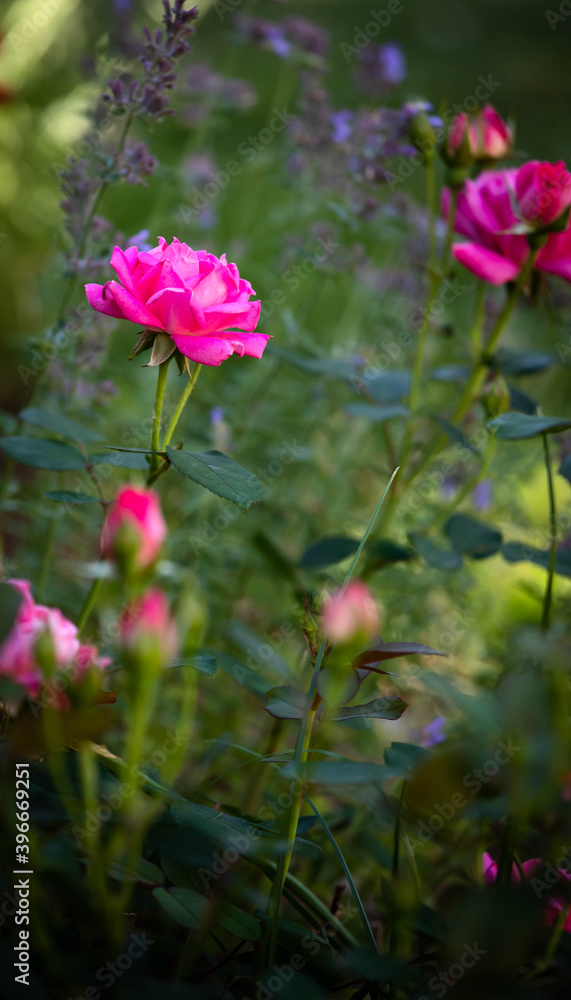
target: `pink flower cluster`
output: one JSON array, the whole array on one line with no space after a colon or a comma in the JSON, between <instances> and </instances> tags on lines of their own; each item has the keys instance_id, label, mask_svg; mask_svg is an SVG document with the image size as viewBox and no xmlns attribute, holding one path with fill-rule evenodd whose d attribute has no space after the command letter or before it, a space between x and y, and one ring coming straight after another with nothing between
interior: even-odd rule
<instances>
[{"instance_id":1,"label":"pink flower cluster","mask_svg":"<svg viewBox=\"0 0 571 1000\"><path fill-rule=\"evenodd\" d=\"M469 242L453 244L453 252L456 259L479 278L497 286L516 280L530 253L530 241L537 233L539 250L534 266L539 270L554 274L571 282L571 229L569 223L569 211L571 204L571 176L562 161L551 163L532 160L518 169L486 170L474 180L466 180L459 192L454 229ZM492 107L488 106L473 119L460 114L453 124L447 139L446 156L450 162L454 156L460 157L465 145L474 160L500 159L509 153L512 137L508 128ZM449 215L451 193L445 189L442 200L443 215Z\"/></svg>"},{"instance_id":2,"label":"pink flower cluster","mask_svg":"<svg viewBox=\"0 0 571 1000\"><path fill-rule=\"evenodd\" d=\"M169 245L161 236L158 247L148 251L139 251L134 245L125 251L115 247L110 261L120 281L112 280L103 285L86 284L87 298L94 309L113 317L128 320L149 330L167 333L182 354L195 362L216 366L234 353L261 358L269 336L254 332L260 316L261 301L249 301L255 293L250 283L241 277L236 265L205 251L196 251L175 238Z\"/></svg>"},{"instance_id":3,"label":"pink flower cluster","mask_svg":"<svg viewBox=\"0 0 571 1000\"><path fill-rule=\"evenodd\" d=\"M551 866L547 866L539 859L530 859L521 865L524 877L532 881L537 878L543 885L547 880L547 874L553 875L548 882L553 883L562 880L571 884L571 875L563 868L556 869ZM546 925L551 926L558 918L564 908L569 910L569 903L560 896L554 895L547 899L544 921ZM497 880L498 865L487 852L483 854L482 867L484 879L487 883L493 883ZM512 883L521 883L521 876L518 867L514 864L512 870ZM568 912L563 927L564 931L571 932L571 912Z\"/></svg>"},{"instance_id":4,"label":"pink flower cluster","mask_svg":"<svg viewBox=\"0 0 571 1000\"><path fill-rule=\"evenodd\" d=\"M90 668L102 670L112 662L107 658L98 656L97 647L80 644L76 626L64 616L60 610L35 603L31 593L30 583L25 580L13 579L6 581L21 593L22 600L12 629L0 647L0 676L5 676L25 689L29 696L36 698L45 680L44 663L47 649L41 650L41 641L46 639L50 658L56 670L72 673L74 679L82 679Z\"/></svg>"}]
</instances>

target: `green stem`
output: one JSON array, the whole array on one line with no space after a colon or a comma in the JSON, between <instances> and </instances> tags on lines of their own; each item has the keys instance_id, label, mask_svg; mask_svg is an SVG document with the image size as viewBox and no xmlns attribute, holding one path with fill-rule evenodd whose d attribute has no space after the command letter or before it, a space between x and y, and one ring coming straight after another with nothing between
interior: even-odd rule
<instances>
[{"instance_id":1,"label":"green stem","mask_svg":"<svg viewBox=\"0 0 571 1000\"><path fill-rule=\"evenodd\" d=\"M557 519L555 493L554 487L549 443L547 434L543 434L544 457L547 476L550 514L550 533L551 545L547 585L544 599L541 626L545 631L550 628L554 578L557 554Z\"/></svg>"},{"instance_id":2,"label":"green stem","mask_svg":"<svg viewBox=\"0 0 571 1000\"><path fill-rule=\"evenodd\" d=\"M159 442L162 414L166 384L168 367L170 358L158 365L157 382L152 424L151 443L150 447L152 452L159 452ZM146 485L150 486L156 475L159 463L159 456L153 453L151 456L148 475Z\"/></svg>"},{"instance_id":3,"label":"green stem","mask_svg":"<svg viewBox=\"0 0 571 1000\"><path fill-rule=\"evenodd\" d=\"M78 622L78 636L80 635L85 625L94 606L102 584L102 577L94 579L84 601L80 614Z\"/></svg>"},{"instance_id":4,"label":"green stem","mask_svg":"<svg viewBox=\"0 0 571 1000\"><path fill-rule=\"evenodd\" d=\"M278 939L280 904L293 853L298 822L305 786L301 776L296 775L297 783L293 800L286 814L283 831L283 835L287 846L279 859L275 878L273 882L270 897L269 915L271 919L271 925L269 935L267 969L273 965L276 957ZM305 721L300 728L298 740L298 744L301 748L299 755L300 762L304 752L308 751L316 710L312 707ZM296 747L296 761L298 756L298 752Z\"/></svg>"},{"instance_id":5,"label":"green stem","mask_svg":"<svg viewBox=\"0 0 571 1000\"><path fill-rule=\"evenodd\" d=\"M427 197L429 220L429 261L431 265L434 263L435 255L435 238L436 200L436 191L434 161L434 154L432 151L427 154L425 163L426 173Z\"/></svg>"},{"instance_id":6,"label":"green stem","mask_svg":"<svg viewBox=\"0 0 571 1000\"><path fill-rule=\"evenodd\" d=\"M195 363L192 372L189 376L189 381L184 390L181 396L167 430L161 451L164 451L171 441L175 430L186 403L193 391L199 374L202 367L201 363Z\"/></svg>"},{"instance_id":7,"label":"green stem","mask_svg":"<svg viewBox=\"0 0 571 1000\"><path fill-rule=\"evenodd\" d=\"M441 268L444 276L448 261L452 244L456 218L459 190L456 188L452 189L449 207L447 228L441 261Z\"/></svg>"},{"instance_id":8,"label":"green stem","mask_svg":"<svg viewBox=\"0 0 571 1000\"><path fill-rule=\"evenodd\" d=\"M46 534L37 586L37 599L40 603L43 598L46 584L51 563L57 528L57 521L55 517L50 518L48 529Z\"/></svg>"},{"instance_id":9,"label":"green stem","mask_svg":"<svg viewBox=\"0 0 571 1000\"><path fill-rule=\"evenodd\" d=\"M433 310L445 273L454 231L457 207L458 191L453 191L450 203L446 236L442 257L438 269L434 263L434 250L431 236L429 259L429 268L431 275L427 301L419 334L413 368L408 404L410 412L400 454L400 466L405 474L409 463L412 447L416 414L420 400L423 370L428 337L430 332ZM433 165L430 160L427 164L427 178L430 226L433 225L432 216L433 212L432 203L433 196L432 188L434 183ZM397 501L397 493L393 492L389 498L381 526L385 530Z\"/></svg>"},{"instance_id":10,"label":"green stem","mask_svg":"<svg viewBox=\"0 0 571 1000\"><path fill-rule=\"evenodd\" d=\"M470 334L470 342L472 347L474 358L480 357L482 350L482 332L485 316L485 298L486 286L484 281L480 281L477 288L476 297L476 308L474 322Z\"/></svg>"},{"instance_id":11,"label":"green stem","mask_svg":"<svg viewBox=\"0 0 571 1000\"><path fill-rule=\"evenodd\" d=\"M485 349L474 363L471 374L451 421L455 423L463 417L472 404L485 378L489 358L497 347L500 338L511 316L522 290L531 274L539 250L532 250L529 255L512 290L491 334ZM448 441L447 435L441 434L425 454L421 462L410 472L403 485L405 491L440 451Z\"/></svg>"}]
</instances>

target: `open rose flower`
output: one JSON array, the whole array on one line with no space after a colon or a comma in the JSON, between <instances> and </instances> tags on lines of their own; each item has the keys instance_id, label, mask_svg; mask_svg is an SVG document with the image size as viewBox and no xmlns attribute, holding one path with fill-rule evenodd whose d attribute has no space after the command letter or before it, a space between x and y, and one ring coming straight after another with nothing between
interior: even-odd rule
<instances>
[{"instance_id":1,"label":"open rose flower","mask_svg":"<svg viewBox=\"0 0 571 1000\"><path fill-rule=\"evenodd\" d=\"M167 333L180 352L194 362L217 366L234 353L261 358L269 336L254 332L259 319L261 304L259 300L249 301L254 294L251 284L240 276L236 265L205 251L195 251L175 238L170 245L161 236L159 246L148 251L139 251L135 245L124 251L115 246L110 262L119 278L102 284L86 284L87 298L94 309L107 315L128 320L149 330Z\"/></svg>"},{"instance_id":2,"label":"open rose flower","mask_svg":"<svg viewBox=\"0 0 571 1000\"><path fill-rule=\"evenodd\" d=\"M13 627L0 647L0 676L5 676L25 689L30 697L37 697L46 680L46 661L49 661L50 669L69 674L73 681L80 680L91 667L102 671L111 661L105 657L98 657L96 647L81 645L78 639L78 628L57 609L36 604L32 596L29 581L11 578L8 583L21 593L22 599ZM59 707L66 707L69 703L66 698Z\"/></svg>"},{"instance_id":3,"label":"open rose flower","mask_svg":"<svg viewBox=\"0 0 571 1000\"><path fill-rule=\"evenodd\" d=\"M528 236L506 232L522 223L514 209L518 187L518 175L526 170L527 165L519 170L485 171L474 181L468 180L459 195L455 226L456 231L467 238L469 242L453 244L453 252L456 259L478 277L494 285L499 285L516 280L529 253ZM563 232L549 234L546 242L538 254L535 265L536 269L560 276L571 283L571 231L568 224ZM443 194L443 213L447 218L451 193L447 190ZM527 172L519 182L522 194Z\"/></svg>"}]
</instances>

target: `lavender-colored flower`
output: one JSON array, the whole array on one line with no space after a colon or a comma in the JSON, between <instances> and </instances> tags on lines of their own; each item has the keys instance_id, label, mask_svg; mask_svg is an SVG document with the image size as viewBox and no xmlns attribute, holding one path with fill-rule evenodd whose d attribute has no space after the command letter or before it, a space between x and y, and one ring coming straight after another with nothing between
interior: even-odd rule
<instances>
[{"instance_id":1,"label":"lavender-colored flower","mask_svg":"<svg viewBox=\"0 0 571 1000\"><path fill-rule=\"evenodd\" d=\"M443 742L447 739L447 735L443 730L447 720L442 716L437 716L421 730L418 739L419 745L429 748L437 745Z\"/></svg>"},{"instance_id":2,"label":"lavender-colored flower","mask_svg":"<svg viewBox=\"0 0 571 1000\"><path fill-rule=\"evenodd\" d=\"M475 509L480 512L485 512L491 508L493 499L492 492L492 481L489 479L482 479L476 486L473 491L472 496L473 504Z\"/></svg>"},{"instance_id":3,"label":"lavender-colored flower","mask_svg":"<svg viewBox=\"0 0 571 1000\"><path fill-rule=\"evenodd\" d=\"M401 83L406 77L406 62L401 47L395 43L384 43L386 44L369 46L361 51L358 56L359 64L355 74L357 85L366 92L374 96L383 95L389 89Z\"/></svg>"},{"instance_id":4,"label":"lavender-colored flower","mask_svg":"<svg viewBox=\"0 0 571 1000\"><path fill-rule=\"evenodd\" d=\"M216 110L229 112L250 110L257 103L257 96L253 87L245 81L226 77L213 71L207 63L195 63L189 71L184 86L185 96L189 98L186 103L185 118L191 125L197 125Z\"/></svg>"},{"instance_id":5,"label":"lavender-colored flower","mask_svg":"<svg viewBox=\"0 0 571 1000\"><path fill-rule=\"evenodd\" d=\"M351 135L352 131L352 122L355 114L349 110L343 110L335 112L331 115L331 122L333 129L333 141L340 144L347 142Z\"/></svg>"},{"instance_id":6,"label":"lavender-colored flower","mask_svg":"<svg viewBox=\"0 0 571 1000\"><path fill-rule=\"evenodd\" d=\"M210 415L210 420L212 425L216 426L223 422L224 418L224 412L222 408L218 406L211 408Z\"/></svg>"},{"instance_id":7,"label":"lavender-colored flower","mask_svg":"<svg viewBox=\"0 0 571 1000\"><path fill-rule=\"evenodd\" d=\"M321 65L329 48L329 33L308 19L298 16L292 15L279 22L238 14L234 19L235 26L241 36L247 41L274 52L279 58L304 57L310 60L314 69Z\"/></svg>"}]
</instances>

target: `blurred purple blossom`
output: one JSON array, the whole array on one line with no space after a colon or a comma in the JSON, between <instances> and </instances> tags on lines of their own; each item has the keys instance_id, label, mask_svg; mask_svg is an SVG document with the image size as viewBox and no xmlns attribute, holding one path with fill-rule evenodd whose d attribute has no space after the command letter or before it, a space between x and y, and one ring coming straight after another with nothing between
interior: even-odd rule
<instances>
[{"instance_id":1,"label":"blurred purple blossom","mask_svg":"<svg viewBox=\"0 0 571 1000\"><path fill-rule=\"evenodd\" d=\"M407 73L405 57L399 45L395 43L389 42L382 45L372 45L362 50L357 57L359 63L355 75L357 85L364 91L375 97L384 95L387 90L403 82Z\"/></svg>"},{"instance_id":2,"label":"blurred purple blossom","mask_svg":"<svg viewBox=\"0 0 571 1000\"><path fill-rule=\"evenodd\" d=\"M190 69L183 86L185 97L185 118L190 124L195 125L201 122L215 111L247 111L257 104L257 95L253 87L245 81L226 77L213 71L207 63L201 62L193 65Z\"/></svg>"},{"instance_id":3,"label":"blurred purple blossom","mask_svg":"<svg viewBox=\"0 0 571 1000\"><path fill-rule=\"evenodd\" d=\"M493 501L492 482L490 479L482 479L475 487L472 494L473 504L476 511L484 512L490 509Z\"/></svg>"},{"instance_id":4,"label":"blurred purple blossom","mask_svg":"<svg viewBox=\"0 0 571 1000\"><path fill-rule=\"evenodd\" d=\"M431 722L424 726L420 732L418 739L419 745L423 746L427 748L435 746L445 741L447 736L443 729L447 721L445 717L441 716L437 716Z\"/></svg>"}]
</instances>

